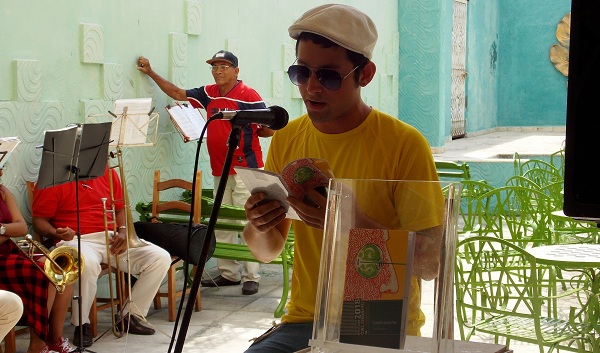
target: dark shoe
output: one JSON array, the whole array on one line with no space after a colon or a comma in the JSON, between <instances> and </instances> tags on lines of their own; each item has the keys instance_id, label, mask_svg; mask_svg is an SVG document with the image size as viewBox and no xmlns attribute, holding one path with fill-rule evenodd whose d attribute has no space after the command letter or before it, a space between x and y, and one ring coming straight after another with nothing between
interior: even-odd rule
<instances>
[{"instance_id":1,"label":"dark shoe","mask_svg":"<svg viewBox=\"0 0 600 353\"><path fill-rule=\"evenodd\" d=\"M156 332L153 328L145 326L140 319L139 319L134 315L127 314L123 319L124 332L133 334L142 335L152 335ZM121 332L121 323L119 315L115 315L115 320L117 327L117 331Z\"/></svg>"},{"instance_id":2,"label":"dark shoe","mask_svg":"<svg viewBox=\"0 0 600 353\"><path fill-rule=\"evenodd\" d=\"M204 287L214 287L229 286L238 285L242 282L240 281L232 281L225 278L220 275L213 279L212 281L211 279L201 281L201 285Z\"/></svg>"},{"instance_id":3,"label":"dark shoe","mask_svg":"<svg viewBox=\"0 0 600 353\"><path fill-rule=\"evenodd\" d=\"M82 337L82 342L80 342L80 326L75 326L74 337L73 342L75 346L80 347L88 347L92 346L93 342L93 340L90 323L86 323L82 325L81 326L83 334Z\"/></svg>"},{"instance_id":4,"label":"dark shoe","mask_svg":"<svg viewBox=\"0 0 600 353\"><path fill-rule=\"evenodd\" d=\"M247 281L243 283L242 292L242 294L247 295L252 295L257 293L258 291L259 283L257 282L251 281Z\"/></svg>"}]
</instances>

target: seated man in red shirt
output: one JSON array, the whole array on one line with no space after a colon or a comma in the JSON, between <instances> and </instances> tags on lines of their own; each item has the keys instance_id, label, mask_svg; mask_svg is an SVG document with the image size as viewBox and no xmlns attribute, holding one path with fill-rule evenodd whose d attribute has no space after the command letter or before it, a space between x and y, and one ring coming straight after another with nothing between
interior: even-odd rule
<instances>
[{"instance_id":1,"label":"seated man in red shirt","mask_svg":"<svg viewBox=\"0 0 600 353\"><path fill-rule=\"evenodd\" d=\"M76 326L73 342L78 346L88 347L92 345L92 339L89 315L96 294L98 277L101 271L101 263L108 263L110 256L110 262L113 266L117 264L116 256L118 255L118 265L121 270L137 276L137 281L133 287L129 302L125 307L121 316L124 321L125 331L133 334L148 335L154 334L155 330L142 322L170 266L172 256L165 250L152 244L127 249L126 214L121 184L115 169L107 169L103 176L90 180L67 183L42 189L35 189L32 210L34 230L41 236L54 239L57 246L67 245L78 248L77 233L81 234L81 255L84 259L85 265L80 279L82 294L77 285L73 285L73 294L81 296L83 341L79 342L80 333L78 304L72 306L71 323ZM107 253L105 231L103 198L107 199L106 208L113 209L110 188L111 180L114 193L115 218L118 232L114 235L110 230L110 253ZM112 225L112 214L108 212L108 222ZM78 211L80 228L77 228L77 215ZM76 200L77 192L80 199Z\"/></svg>"}]
</instances>

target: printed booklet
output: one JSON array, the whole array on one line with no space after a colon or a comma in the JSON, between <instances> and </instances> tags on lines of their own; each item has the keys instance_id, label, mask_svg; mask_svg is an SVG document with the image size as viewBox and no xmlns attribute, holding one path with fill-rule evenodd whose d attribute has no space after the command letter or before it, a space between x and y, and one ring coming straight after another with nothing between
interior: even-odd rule
<instances>
[{"instance_id":1,"label":"printed booklet","mask_svg":"<svg viewBox=\"0 0 600 353\"><path fill-rule=\"evenodd\" d=\"M340 342L344 343L398 349L403 348L406 336L406 323L410 290L413 249L413 242L408 231L394 230L353 228L349 233L340 333Z\"/></svg>"}]
</instances>

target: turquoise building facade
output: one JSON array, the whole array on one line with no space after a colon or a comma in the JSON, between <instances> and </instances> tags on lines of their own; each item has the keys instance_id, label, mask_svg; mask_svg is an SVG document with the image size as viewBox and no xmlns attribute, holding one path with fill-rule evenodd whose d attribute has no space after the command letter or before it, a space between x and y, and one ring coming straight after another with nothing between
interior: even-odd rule
<instances>
[{"instance_id":1,"label":"turquoise building facade","mask_svg":"<svg viewBox=\"0 0 600 353\"><path fill-rule=\"evenodd\" d=\"M155 84L135 68L138 55L149 57L154 70L184 89L213 83L207 60L219 49L234 51L240 60L240 79L258 90L267 104L283 106L293 118L305 112L298 90L287 79L286 69L295 59L294 42L287 34L287 27L305 11L328 1L236 0L225 2L210 0L148 0L143 2L86 0L28 1L4 0L0 5L0 137L18 136L22 142L6 166L3 181L17 196L24 214L29 219L25 182L37 179L41 158L40 145L46 130L63 128L71 123L87 123L92 115L107 115L117 99L151 97L159 115L154 146L124 148L125 172L131 205L150 199L154 169L160 169L163 178L191 178L197 144L193 142L184 143L171 124L164 107L173 103ZM550 128L564 127L566 107L566 78L554 68L548 57L550 46L556 42L556 25L570 9L570 1L471 0L466 2L466 71L465 96L466 138L496 129L529 127ZM356 0L342 2L360 9L373 17L380 34L373 59L377 66L376 78L362 91L366 102L419 128L435 150L442 151L451 137L450 127L452 34L454 1L449 0ZM202 145L199 167L203 172L203 188L213 188L206 147ZM269 139L262 139L265 152L269 147Z\"/></svg>"}]
</instances>

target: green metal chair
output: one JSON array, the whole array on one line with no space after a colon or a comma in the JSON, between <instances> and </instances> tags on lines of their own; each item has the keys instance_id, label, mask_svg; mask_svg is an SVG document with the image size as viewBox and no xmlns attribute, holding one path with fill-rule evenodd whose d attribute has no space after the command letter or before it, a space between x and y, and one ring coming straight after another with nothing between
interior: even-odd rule
<instances>
[{"instance_id":1,"label":"green metal chair","mask_svg":"<svg viewBox=\"0 0 600 353\"><path fill-rule=\"evenodd\" d=\"M437 173L440 180L447 181L455 181L470 180L471 178L470 170L469 166L466 162L444 161L436 160L435 163Z\"/></svg>"},{"instance_id":2,"label":"green metal chair","mask_svg":"<svg viewBox=\"0 0 600 353\"><path fill-rule=\"evenodd\" d=\"M552 269L536 263L535 258L526 251L512 242L494 237L477 236L461 240L457 246L457 253L455 270L456 314L461 340L470 340L474 335L489 334L498 344L500 338L505 338L508 348L513 340L537 344L541 353L550 352L557 349L574 352L585 352L590 350L588 335L592 327L587 324L571 322L568 317L560 317L556 308L557 302L574 295L583 289L575 289L556 295L547 295L556 292L547 286L556 284L549 277L553 276Z\"/></svg>"},{"instance_id":3,"label":"green metal chair","mask_svg":"<svg viewBox=\"0 0 600 353\"><path fill-rule=\"evenodd\" d=\"M491 235L511 241L522 247L552 244L552 238L549 226L549 217L553 209L550 197L538 190L521 186L503 186L487 192L479 196L476 207L475 216L480 227L478 235Z\"/></svg>"},{"instance_id":4,"label":"green metal chair","mask_svg":"<svg viewBox=\"0 0 600 353\"><path fill-rule=\"evenodd\" d=\"M480 202L488 202L485 199L479 200L480 196L494 189L493 186L485 181L467 180L462 180L461 183L463 186L462 191L460 213L460 226L459 234L469 234L479 230L481 217L477 216L478 204ZM480 206L480 210L485 208Z\"/></svg>"}]
</instances>

